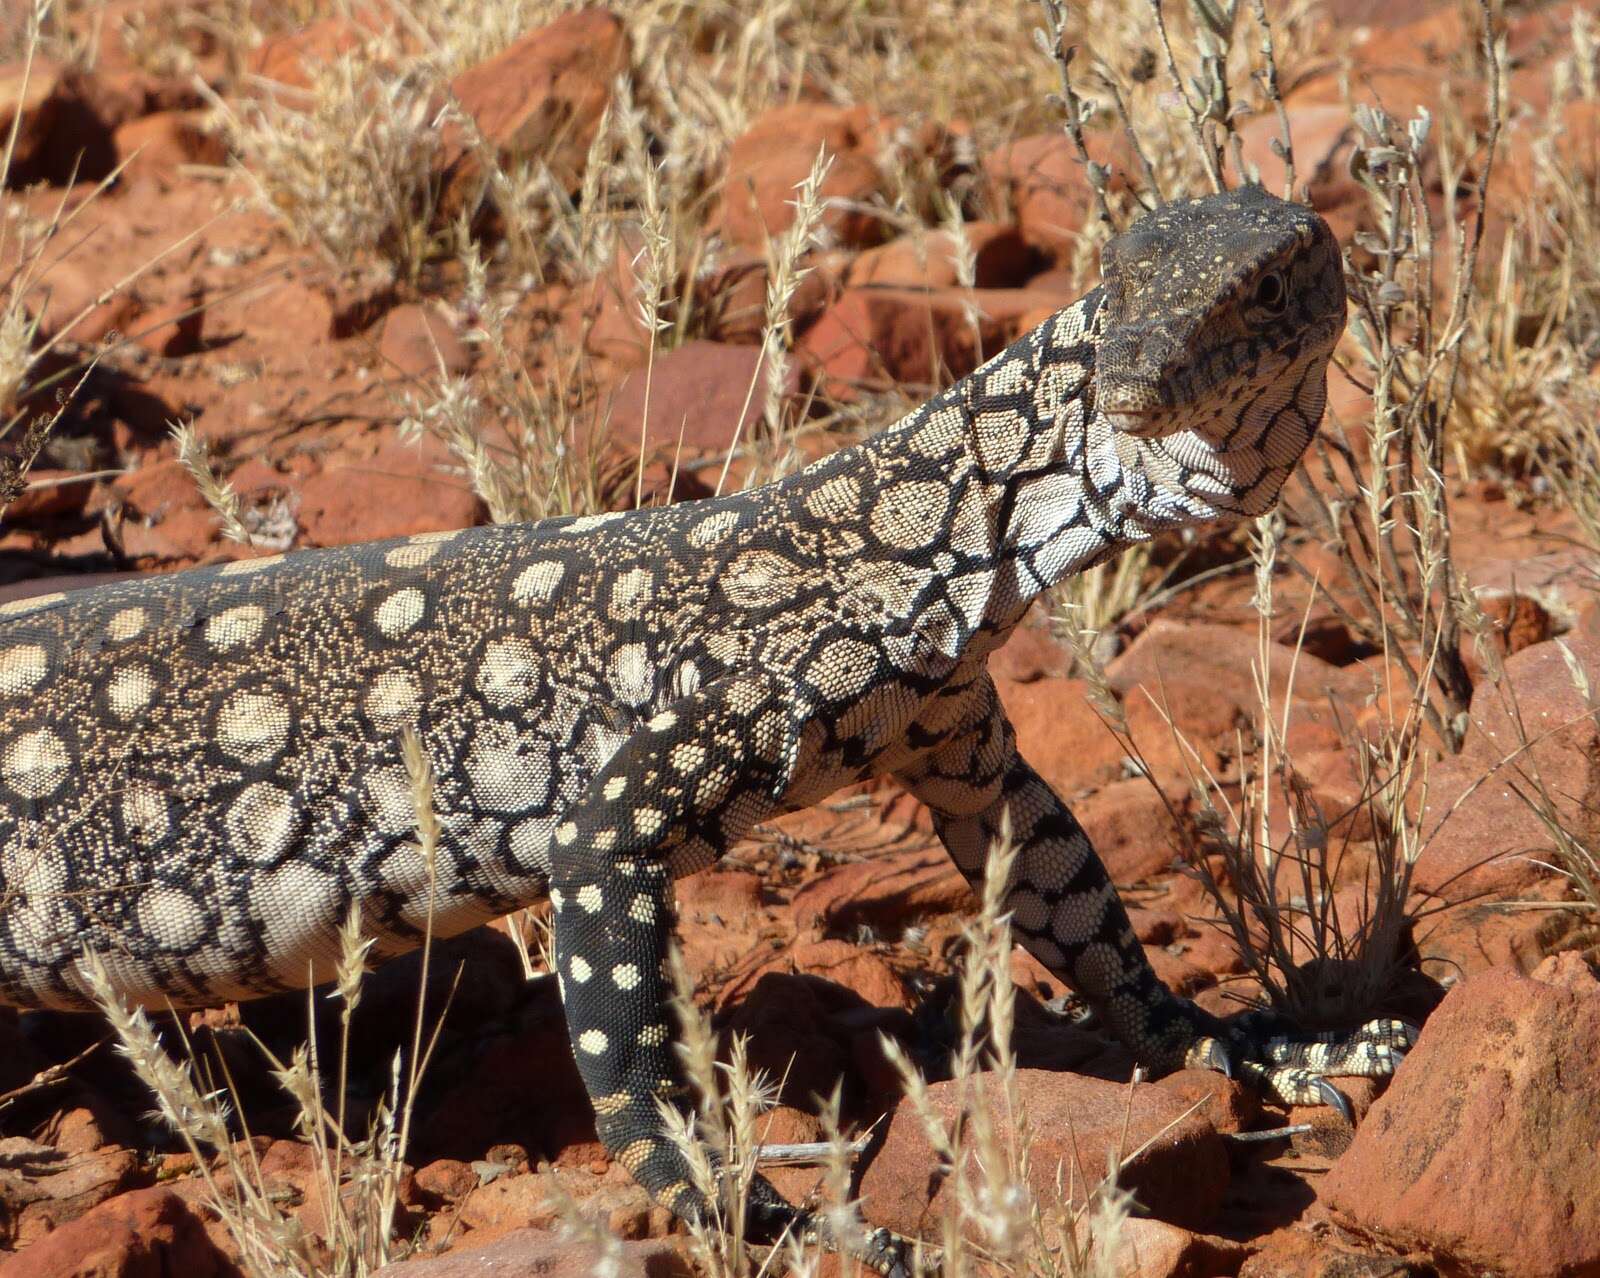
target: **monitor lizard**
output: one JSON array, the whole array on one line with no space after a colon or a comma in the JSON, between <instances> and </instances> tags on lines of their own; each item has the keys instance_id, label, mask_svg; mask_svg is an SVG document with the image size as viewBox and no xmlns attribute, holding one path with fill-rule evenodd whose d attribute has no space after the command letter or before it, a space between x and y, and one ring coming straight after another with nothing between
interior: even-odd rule
<instances>
[{"instance_id":1,"label":"monitor lizard","mask_svg":"<svg viewBox=\"0 0 1600 1278\"><path fill-rule=\"evenodd\" d=\"M1326 366L1346 319L1338 242L1315 212L1252 186L1157 207L1104 245L1102 283L889 429L768 486L676 506L486 527L236 562L15 602L0 612L0 1000L19 1007L88 1008L86 953L96 954L124 998L182 1009L263 995L327 978L346 914L355 904L381 958L419 945L426 927L450 936L548 895L570 1041L606 1147L656 1199L693 1218L706 1206L678 1149L665 1137L656 1098L683 1098L663 964L673 932L672 880L710 866L753 825L869 777L893 776L926 805L955 864L977 883L1004 820L1018 849L1005 900L1019 942L1082 994L1141 1063L1159 1072L1194 1063L1243 1072L1280 1100L1337 1103L1322 1074L1391 1072L1415 1032L1403 1022L1377 1019L1348 1034L1269 1039L1253 1020L1220 1021L1164 987L1153 973L1106 872L1070 811L1020 755L985 662L1044 590L1158 533L1268 512L1324 414ZM437 777L438 893L431 907L400 736L417 732ZM822 1235L822 1222L757 1181L751 1227ZM880 1230L861 1246L882 1272L905 1272L902 1245Z\"/></svg>"}]
</instances>

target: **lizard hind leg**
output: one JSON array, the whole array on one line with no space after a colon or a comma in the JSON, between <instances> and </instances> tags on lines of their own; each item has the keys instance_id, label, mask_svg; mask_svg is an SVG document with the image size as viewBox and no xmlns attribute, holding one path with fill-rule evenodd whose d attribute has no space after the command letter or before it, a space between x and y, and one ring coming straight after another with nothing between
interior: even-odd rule
<instances>
[{"instance_id":1,"label":"lizard hind leg","mask_svg":"<svg viewBox=\"0 0 1600 1278\"><path fill-rule=\"evenodd\" d=\"M1282 1017L1250 1012L1224 1021L1168 990L1153 971L1108 874L1070 810L1017 753L1014 734L989 680L972 687L968 728L938 744L902 774L902 781L931 808L935 827L958 867L982 890L986 850L1008 824L1017 852L1005 899L1016 940L1087 999L1106 1028L1129 1049L1140 1064L1160 1074L1186 1066L1217 1070L1257 1086L1268 1098L1282 1103L1332 1105L1349 1116L1348 1104L1326 1076L1391 1074L1417 1035L1405 1021L1374 1019L1354 1032L1284 1033Z\"/></svg>"}]
</instances>

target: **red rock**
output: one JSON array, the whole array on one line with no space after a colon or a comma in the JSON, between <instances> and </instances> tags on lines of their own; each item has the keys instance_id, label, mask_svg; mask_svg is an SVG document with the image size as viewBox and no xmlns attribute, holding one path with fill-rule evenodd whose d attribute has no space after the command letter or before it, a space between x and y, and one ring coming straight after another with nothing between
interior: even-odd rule
<instances>
[{"instance_id":1,"label":"red rock","mask_svg":"<svg viewBox=\"0 0 1600 1278\"><path fill-rule=\"evenodd\" d=\"M1026 243L1058 259L1068 254L1077 246L1076 236L1093 210L1093 197L1084 169L1069 138L1059 132L1021 137L984 157L983 167L995 207L1010 210Z\"/></svg>"},{"instance_id":2,"label":"red rock","mask_svg":"<svg viewBox=\"0 0 1600 1278\"><path fill-rule=\"evenodd\" d=\"M665 1209L653 1205L647 1193L618 1167L616 1175L605 1175L606 1160L598 1144L582 1152L582 1166L559 1162L552 1173L546 1169L497 1174L471 1193L458 1210L459 1225L470 1231L466 1245L476 1252L488 1241L501 1238L530 1224L543 1229L561 1224L565 1216L561 1195L575 1205L578 1218L622 1238L639 1238L652 1228L661 1230L670 1220Z\"/></svg>"},{"instance_id":3,"label":"red rock","mask_svg":"<svg viewBox=\"0 0 1600 1278\"><path fill-rule=\"evenodd\" d=\"M567 14L521 37L499 54L458 74L450 85L451 95L504 165L536 157L548 165L555 179L572 192L579 187L585 157L610 100L612 82L627 68L627 37L621 21L603 8L591 7ZM443 130L439 163L446 179L442 205L446 214L470 204L481 176L481 163L464 129L451 123Z\"/></svg>"},{"instance_id":4,"label":"red rock","mask_svg":"<svg viewBox=\"0 0 1600 1278\"><path fill-rule=\"evenodd\" d=\"M1600 103L1577 98L1555 109L1553 126L1542 109L1508 125L1505 148L1496 154L1496 168L1491 178L1490 199L1510 200L1523 199L1548 184L1551 173L1548 164L1563 179L1579 186L1593 182L1600 171L1600 143L1595 142L1600 129ZM1546 80L1538 89L1539 96L1548 97L1548 69L1534 68L1534 81ZM1547 136L1549 140L1547 152L1538 143Z\"/></svg>"},{"instance_id":5,"label":"red rock","mask_svg":"<svg viewBox=\"0 0 1600 1278\"><path fill-rule=\"evenodd\" d=\"M873 287L848 288L807 331L797 345L797 356L829 398L847 401L864 388L880 388L896 383L918 387L937 387L965 374L1001 349L1021 331L1021 323L1040 314L1040 297L1027 290L968 290L956 288L931 290Z\"/></svg>"},{"instance_id":6,"label":"red rock","mask_svg":"<svg viewBox=\"0 0 1600 1278\"><path fill-rule=\"evenodd\" d=\"M157 565L193 566L210 553L220 539L219 518L208 508L183 508L171 512L154 526L141 522L124 523L119 532L122 550L125 556L146 571Z\"/></svg>"},{"instance_id":7,"label":"red rock","mask_svg":"<svg viewBox=\"0 0 1600 1278\"><path fill-rule=\"evenodd\" d=\"M12 187L41 182L59 186L105 178L115 166L116 155L112 140L113 130L143 108L92 72L77 68L59 71L44 58L36 60L33 74L52 81L49 101L38 105L34 112L44 136L28 157L13 157L7 177ZM0 118L15 111L21 84L21 65L12 63L13 75L8 93L0 86ZM25 133L31 133L29 114L34 97L32 76L28 83L28 103L23 103Z\"/></svg>"},{"instance_id":8,"label":"red rock","mask_svg":"<svg viewBox=\"0 0 1600 1278\"><path fill-rule=\"evenodd\" d=\"M1545 903L1545 908L1506 909L1503 898L1466 899L1427 919L1420 931L1420 949L1429 973L1453 972L1467 977L1499 966L1525 973L1533 971L1548 955L1581 937L1581 917L1571 909L1567 880L1548 875L1519 888L1500 887L1497 892L1514 892L1515 899ZM1417 899L1420 904L1438 904L1424 897Z\"/></svg>"},{"instance_id":9,"label":"red rock","mask_svg":"<svg viewBox=\"0 0 1600 1278\"><path fill-rule=\"evenodd\" d=\"M144 466L118 477L111 485L113 493L136 514L148 522L160 522L172 514L185 509L200 510L209 509L190 474L175 458Z\"/></svg>"},{"instance_id":10,"label":"red rock","mask_svg":"<svg viewBox=\"0 0 1600 1278\"><path fill-rule=\"evenodd\" d=\"M692 1278L694 1271L680 1251L667 1241L617 1242L614 1247L562 1239L547 1229L523 1228L502 1235L485 1245L473 1246L471 1238L445 1255L391 1264L378 1271L382 1278L523 1278L536 1274L541 1278L587 1278L602 1272L618 1278Z\"/></svg>"},{"instance_id":11,"label":"red rock","mask_svg":"<svg viewBox=\"0 0 1600 1278\"><path fill-rule=\"evenodd\" d=\"M1087 684L1076 679L1043 678L1020 684L996 674L996 684L1003 705L1016 731L1018 747L1024 758L1060 795L1069 799L1086 788L1123 778L1125 752L1087 699Z\"/></svg>"},{"instance_id":12,"label":"red rock","mask_svg":"<svg viewBox=\"0 0 1600 1278\"><path fill-rule=\"evenodd\" d=\"M478 1177L468 1164L457 1159L444 1158L437 1159L418 1169L415 1177L417 1186L422 1192L447 1201L454 1201L464 1197L478 1186Z\"/></svg>"},{"instance_id":13,"label":"red rock","mask_svg":"<svg viewBox=\"0 0 1600 1278\"><path fill-rule=\"evenodd\" d=\"M1571 990L1581 995L1593 993L1600 978L1600 969L1582 952L1570 950L1549 955L1531 973L1531 979L1550 985Z\"/></svg>"},{"instance_id":14,"label":"red rock","mask_svg":"<svg viewBox=\"0 0 1600 1278\"><path fill-rule=\"evenodd\" d=\"M1066 679L1071 673L1074 662L1070 649L1051 635L1046 627L1025 624L1016 628L1006 642L989 657L989 670L994 677L1016 683L1031 683L1044 678Z\"/></svg>"},{"instance_id":15,"label":"red rock","mask_svg":"<svg viewBox=\"0 0 1600 1278\"><path fill-rule=\"evenodd\" d=\"M203 349L206 309L204 297L198 291L189 295L159 303L141 313L131 335L140 345L154 354L168 358L176 358L197 353Z\"/></svg>"},{"instance_id":16,"label":"red rock","mask_svg":"<svg viewBox=\"0 0 1600 1278\"><path fill-rule=\"evenodd\" d=\"M869 213L842 205L864 202L884 188L884 179L873 156L886 124L870 108L834 106L805 102L768 109L730 146L718 225L729 244L758 251L794 223L796 187L806 179L822 147L833 159L819 192L823 200L840 202L826 208L821 219L837 244L859 247L874 244L884 237L884 221Z\"/></svg>"},{"instance_id":17,"label":"red rock","mask_svg":"<svg viewBox=\"0 0 1600 1278\"><path fill-rule=\"evenodd\" d=\"M1155 1079L1153 1084L1179 1098L1187 1108L1199 1104L1199 1112L1221 1133L1241 1131L1253 1125L1261 1116L1261 1096L1257 1089L1212 1070L1200 1068L1185 1068Z\"/></svg>"},{"instance_id":18,"label":"red rock","mask_svg":"<svg viewBox=\"0 0 1600 1278\"><path fill-rule=\"evenodd\" d=\"M1503 1273L1510 1278L1541 1278L1600 1272L1600 1179L1593 1174L1600 1138L1600 984L1591 977L1557 987L1496 969L1457 985L1433 1014L1401 1069L1329 1176L1322 1196L1337 1220L1396 1248L1425 1250L1441 1268Z\"/></svg>"},{"instance_id":19,"label":"red rock","mask_svg":"<svg viewBox=\"0 0 1600 1278\"><path fill-rule=\"evenodd\" d=\"M1151 1216L1188 1228L1203 1229L1216 1214L1230 1183L1227 1151L1214 1127L1173 1094L1148 1084L1124 1085L1095 1078L1033 1070L1018 1070L1019 1114L1027 1116L1031 1190L1046 1203L1057 1197L1057 1176L1081 1204L1083 1176L1095 1181L1106 1173L1107 1156L1120 1151L1124 1159L1120 1182ZM937 1231L936 1222L954 1206L948 1179L931 1173L939 1161L910 1102L902 1102L891 1118L884 1143L861 1178L860 1194L866 1219L908 1236ZM934 1111L950 1130L959 1113L959 1085L943 1081L927 1089ZM1006 1112L998 1084L991 1080L995 1126L1004 1138L1019 1138L1017 1113ZM966 1174L981 1176L974 1166Z\"/></svg>"},{"instance_id":20,"label":"red rock","mask_svg":"<svg viewBox=\"0 0 1600 1278\"><path fill-rule=\"evenodd\" d=\"M1216 978L1200 964L1192 961L1181 952L1181 947L1175 945L1170 947L1145 947L1146 958L1159 981L1180 996L1191 998L1216 985Z\"/></svg>"},{"instance_id":21,"label":"red rock","mask_svg":"<svg viewBox=\"0 0 1600 1278\"><path fill-rule=\"evenodd\" d=\"M197 110L159 112L132 120L118 127L112 137L119 161L124 162L121 180L130 181L142 177L173 176L180 165L193 164L219 166L226 162L227 151L221 137L205 128L205 114Z\"/></svg>"},{"instance_id":22,"label":"red rock","mask_svg":"<svg viewBox=\"0 0 1600 1278\"><path fill-rule=\"evenodd\" d=\"M348 16L337 16L320 19L296 30L267 38L249 54L246 65L252 75L296 89L309 89L316 69L362 47L390 24L378 10L369 6L359 6Z\"/></svg>"},{"instance_id":23,"label":"red rock","mask_svg":"<svg viewBox=\"0 0 1600 1278\"><path fill-rule=\"evenodd\" d=\"M35 466L27 474L28 488L5 509L4 524L11 526L26 522L59 517L81 511L93 489L93 484L75 480L74 472Z\"/></svg>"},{"instance_id":24,"label":"red rock","mask_svg":"<svg viewBox=\"0 0 1600 1278\"><path fill-rule=\"evenodd\" d=\"M20 1137L0 1138L0 1224L0 1242L11 1247L26 1246L82 1216L129 1186L138 1172L138 1157L131 1149L104 1149L81 1155L69 1155Z\"/></svg>"},{"instance_id":25,"label":"red rock","mask_svg":"<svg viewBox=\"0 0 1600 1278\"><path fill-rule=\"evenodd\" d=\"M675 886L679 918L683 921L701 921L710 916L717 915L735 922L744 922L763 907L763 885L760 876L744 871L710 869L678 881Z\"/></svg>"},{"instance_id":26,"label":"red rock","mask_svg":"<svg viewBox=\"0 0 1600 1278\"><path fill-rule=\"evenodd\" d=\"M1126 909L1136 938L1144 945L1164 945L1171 942L1185 930L1184 919L1174 910L1130 906Z\"/></svg>"},{"instance_id":27,"label":"red rock","mask_svg":"<svg viewBox=\"0 0 1600 1278\"><path fill-rule=\"evenodd\" d=\"M1484 890L1503 891L1531 883L1548 872L1535 863L1553 859L1552 836L1518 792L1534 797L1534 780L1541 779L1553 803L1555 818L1584 846L1600 847L1600 720L1574 684L1562 646L1588 678L1591 689L1600 689L1600 640L1576 632L1563 640L1537 644L1508 658L1503 665L1511 703L1502 702L1502 692L1486 681L1475 690L1472 705L1473 729L1461 754L1432 770L1423 831L1431 836L1417 860L1414 883L1418 890L1453 900ZM1532 746L1522 753L1518 716Z\"/></svg>"},{"instance_id":28,"label":"red rock","mask_svg":"<svg viewBox=\"0 0 1600 1278\"><path fill-rule=\"evenodd\" d=\"M769 270L765 253L736 249L716 267L693 282L694 307L703 332L716 341L735 344L759 344L764 330ZM812 253L803 264L807 273L800 279L788 306L788 317L796 333L811 323L843 290L843 277L855 258L845 250L825 250Z\"/></svg>"},{"instance_id":29,"label":"red rock","mask_svg":"<svg viewBox=\"0 0 1600 1278\"><path fill-rule=\"evenodd\" d=\"M0 137L9 137L14 126L18 130L7 177L14 186L31 179L35 170L39 168L59 109L58 89L62 76L61 69L48 59L36 56L30 68L21 60L0 67Z\"/></svg>"},{"instance_id":30,"label":"red rock","mask_svg":"<svg viewBox=\"0 0 1600 1278\"><path fill-rule=\"evenodd\" d=\"M1425 1255L1396 1256L1389 1249L1365 1245L1347 1234L1331 1232L1321 1220L1309 1225L1303 1222L1274 1231L1262 1239L1253 1240L1260 1248L1245 1261L1238 1271L1239 1278L1349 1278L1356 1274L1402 1278L1408 1275L1425 1275L1435 1271Z\"/></svg>"},{"instance_id":31,"label":"red rock","mask_svg":"<svg viewBox=\"0 0 1600 1278\"><path fill-rule=\"evenodd\" d=\"M24 1251L0 1263L0 1278L160 1278L179 1273L186 1278L240 1278L241 1271L209 1238L200 1215L168 1187L155 1187L122 1194L78 1219L59 1228Z\"/></svg>"},{"instance_id":32,"label":"red rock","mask_svg":"<svg viewBox=\"0 0 1600 1278\"><path fill-rule=\"evenodd\" d=\"M1479 591L1479 606L1494 628L1493 635L1503 656L1509 656L1553 637L1553 619L1541 603L1534 597L1513 592L1485 592Z\"/></svg>"},{"instance_id":33,"label":"red rock","mask_svg":"<svg viewBox=\"0 0 1600 1278\"><path fill-rule=\"evenodd\" d=\"M114 332L126 333L136 324L143 307L128 289L108 293L109 283L93 263L73 257L67 257L51 265L43 292L30 299L36 310L42 337L55 336L87 344L98 343Z\"/></svg>"},{"instance_id":34,"label":"red rock","mask_svg":"<svg viewBox=\"0 0 1600 1278\"><path fill-rule=\"evenodd\" d=\"M638 453L640 429L646 427L646 452L664 451L669 459L676 454L681 436L685 458L724 454L735 441L736 426L742 439L751 424L759 419L764 405L765 378L758 379L760 349L693 339L668 352L658 352L648 375L648 419L646 415L646 370L637 368L622 382L611 405L607 439L632 455Z\"/></svg>"},{"instance_id":35,"label":"red rock","mask_svg":"<svg viewBox=\"0 0 1600 1278\"><path fill-rule=\"evenodd\" d=\"M1485 558L1474 556L1466 568L1478 596L1512 595L1529 598L1551 616L1558 630L1580 629L1577 618L1587 609L1593 608L1600 598L1595 589L1593 551L1569 547L1539 554Z\"/></svg>"},{"instance_id":36,"label":"red rock","mask_svg":"<svg viewBox=\"0 0 1600 1278\"><path fill-rule=\"evenodd\" d=\"M1189 806L1186 797L1170 802L1143 776L1109 783L1071 806L1115 884L1137 883L1165 872L1179 855L1174 810L1180 819Z\"/></svg>"},{"instance_id":37,"label":"red rock","mask_svg":"<svg viewBox=\"0 0 1600 1278\"><path fill-rule=\"evenodd\" d=\"M848 942L832 940L796 943L787 956L788 964L793 971L823 978L855 995L860 1001L875 1008L898 1008L909 1010L914 1003L902 980L885 961L870 951Z\"/></svg>"},{"instance_id":38,"label":"red rock","mask_svg":"<svg viewBox=\"0 0 1600 1278\"><path fill-rule=\"evenodd\" d=\"M1309 618L1297 616L1280 623L1273 635L1274 642L1292 650L1297 647L1334 666L1345 666L1373 655L1372 649L1354 635L1344 621L1330 612L1313 612Z\"/></svg>"},{"instance_id":39,"label":"red rock","mask_svg":"<svg viewBox=\"0 0 1600 1278\"><path fill-rule=\"evenodd\" d=\"M807 1107L843 1080L847 1110L857 1102L863 1081L874 1087L880 1080L863 1079L880 1030L909 1031L912 998L896 971L876 953L841 940L803 942L726 984L719 995L718 1025L728 1034L748 1034L751 1064L782 1083L783 1102Z\"/></svg>"},{"instance_id":40,"label":"red rock","mask_svg":"<svg viewBox=\"0 0 1600 1278\"><path fill-rule=\"evenodd\" d=\"M765 305L769 271L765 255L752 251L736 251L724 257L693 282L693 304L701 330L710 340L732 344L754 344L760 342L765 320Z\"/></svg>"},{"instance_id":41,"label":"red rock","mask_svg":"<svg viewBox=\"0 0 1600 1278\"><path fill-rule=\"evenodd\" d=\"M1332 225L1341 239L1347 239L1366 211L1368 196L1349 174L1348 163L1360 134L1347 107L1341 104L1295 103L1288 108L1296 173L1296 195L1303 188L1309 191L1312 206ZM1258 171L1261 184L1277 195L1282 192L1285 164L1273 151L1272 144L1282 137L1276 112L1268 112L1246 122L1240 131L1246 165Z\"/></svg>"},{"instance_id":42,"label":"red rock","mask_svg":"<svg viewBox=\"0 0 1600 1278\"><path fill-rule=\"evenodd\" d=\"M602 357L622 369L642 368L650 352L653 339L641 316L641 306L646 296L642 273L645 269L640 246L625 233L619 240L611 261L583 290L582 301L569 311L581 320L583 346L589 353Z\"/></svg>"},{"instance_id":43,"label":"red rock","mask_svg":"<svg viewBox=\"0 0 1600 1278\"><path fill-rule=\"evenodd\" d=\"M1122 1223L1109 1243L1101 1239L1094 1254L1097 1259L1103 1256L1107 1272L1130 1278L1196 1278L1200 1275L1222 1275L1234 1273L1250 1253L1248 1245L1212 1235L1197 1234L1160 1220L1132 1217Z\"/></svg>"},{"instance_id":44,"label":"red rock","mask_svg":"<svg viewBox=\"0 0 1600 1278\"><path fill-rule=\"evenodd\" d=\"M763 1145L811 1142L825 1139L817 1116L792 1107L779 1105L763 1114L757 1122L757 1141ZM805 1202L820 1190L824 1174L821 1168L814 1166L771 1166L763 1169L763 1173L780 1193L791 1202Z\"/></svg>"},{"instance_id":45,"label":"red rock","mask_svg":"<svg viewBox=\"0 0 1600 1278\"><path fill-rule=\"evenodd\" d=\"M896 287L947 288L961 285L957 269L958 247L951 233L943 230L916 235L906 235L857 255L846 275L849 286L874 285ZM974 288L1015 288L1024 286L1039 266L1039 256L1023 240L1016 227L987 222L972 222L962 226L967 250L973 256Z\"/></svg>"},{"instance_id":46,"label":"red rock","mask_svg":"<svg viewBox=\"0 0 1600 1278\"><path fill-rule=\"evenodd\" d=\"M117 1145L133 1146L138 1143L139 1134L135 1123L117 1107L92 1092L84 1097L85 1103L59 1111L53 1116L41 1134L54 1148L70 1156L86 1155Z\"/></svg>"},{"instance_id":47,"label":"red rock","mask_svg":"<svg viewBox=\"0 0 1600 1278\"><path fill-rule=\"evenodd\" d=\"M977 904L967 881L942 849L895 853L831 867L803 883L793 896L790 906L797 931L817 930L848 934L861 925L892 933L929 915L969 912Z\"/></svg>"},{"instance_id":48,"label":"red rock","mask_svg":"<svg viewBox=\"0 0 1600 1278\"><path fill-rule=\"evenodd\" d=\"M436 308L425 304L408 303L395 307L385 318L378 348L380 373L413 382L442 375L459 376L468 372L473 365L473 353L459 335L453 322Z\"/></svg>"},{"instance_id":49,"label":"red rock","mask_svg":"<svg viewBox=\"0 0 1600 1278\"><path fill-rule=\"evenodd\" d=\"M1107 678L1128 708L1131 717L1138 701L1150 701L1164 709L1179 729L1192 738L1231 737L1237 725L1256 716L1259 704L1251 668L1259 649L1254 628L1207 624L1181 624L1160 618L1147 627L1128 649L1107 664ZM1347 706L1359 705L1366 691L1365 675L1335 667L1303 651L1297 660L1288 648L1272 644L1269 689L1278 715L1293 672L1292 693L1295 699L1325 706L1330 699Z\"/></svg>"},{"instance_id":50,"label":"red rock","mask_svg":"<svg viewBox=\"0 0 1600 1278\"><path fill-rule=\"evenodd\" d=\"M462 528L476 524L483 513L480 501L461 478L440 473L416 448L397 444L387 446L367 461L334 461L328 468L306 480L301 488L300 524L306 544L328 546Z\"/></svg>"}]
</instances>

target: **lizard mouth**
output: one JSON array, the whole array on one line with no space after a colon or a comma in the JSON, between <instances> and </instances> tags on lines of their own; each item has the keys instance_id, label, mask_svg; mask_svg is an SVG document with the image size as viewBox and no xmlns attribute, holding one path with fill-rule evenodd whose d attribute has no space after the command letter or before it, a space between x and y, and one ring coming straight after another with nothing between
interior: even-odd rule
<instances>
[{"instance_id":1,"label":"lizard mouth","mask_svg":"<svg viewBox=\"0 0 1600 1278\"><path fill-rule=\"evenodd\" d=\"M1159 438L1173 431L1173 425L1163 419L1170 416L1169 410L1158 406L1146 408L1106 408L1102 410L1103 414L1117 432L1139 438L1148 439Z\"/></svg>"}]
</instances>

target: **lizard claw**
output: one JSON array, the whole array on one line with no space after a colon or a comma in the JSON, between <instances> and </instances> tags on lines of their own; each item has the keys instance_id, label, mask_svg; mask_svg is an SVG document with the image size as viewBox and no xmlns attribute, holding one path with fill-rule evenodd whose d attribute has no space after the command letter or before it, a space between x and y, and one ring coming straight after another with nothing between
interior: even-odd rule
<instances>
[{"instance_id":1,"label":"lizard claw","mask_svg":"<svg viewBox=\"0 0 1600 1278\"><path fill-rule=\"evenodd\" d=\"M1354 1127L1355 1123L1353 1112L1347 1098L1326 1079L1316 1077L1311 1084L1323 1104L1338 1110L1347 1126Z\"/></svg>"}]
</instances>

